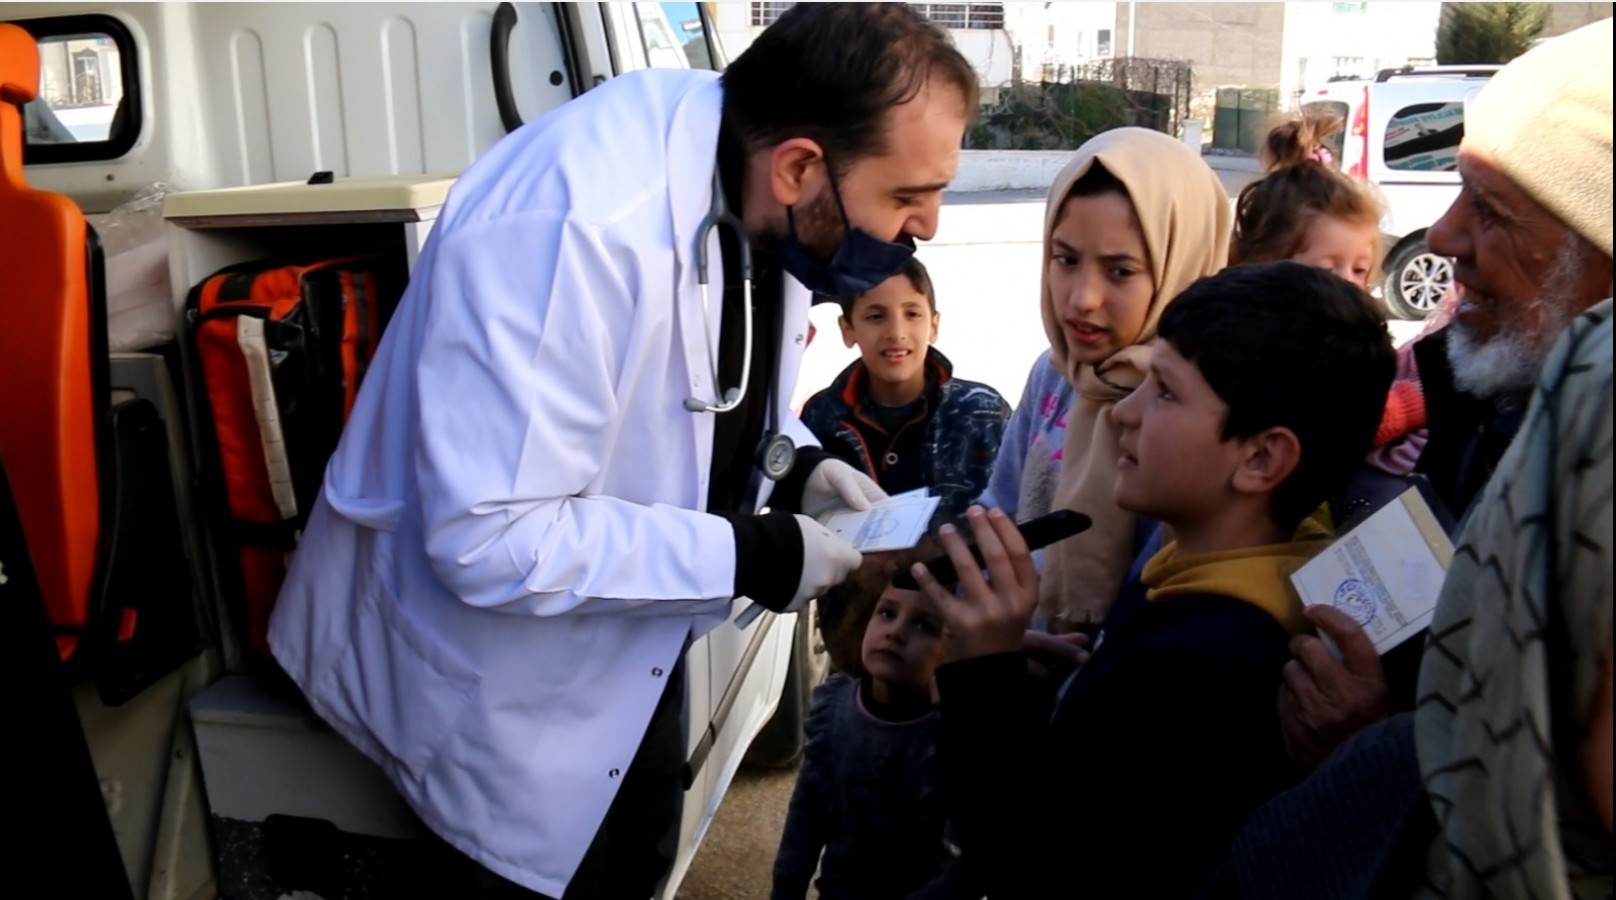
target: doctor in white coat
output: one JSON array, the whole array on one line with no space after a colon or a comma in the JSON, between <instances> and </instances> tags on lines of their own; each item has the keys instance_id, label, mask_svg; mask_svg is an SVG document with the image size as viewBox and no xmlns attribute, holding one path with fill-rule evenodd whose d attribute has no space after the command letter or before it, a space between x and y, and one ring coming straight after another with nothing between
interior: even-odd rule
<instances>
[{"instance_id":1,"label":"doctor in white coat","mask_svg":"<svg viewBox=\"0 0 1616 900\"><path fill-rule=\"evenodd\" d=\"M976 76L945 35L903 4L798 4L719 77L710 72L656 71L618 77L511 134L465 172L453 189L365 381L270 622L272 652L325 720L384 769L426 826L485 870L503 896L646 898L671 862L658 846L677 824L683 751L678 683L688 642L723 623L737 595L788 612L851 573L860 555L811 519L813 513L882 496L875 484L821 452L789 410L812 290L839 296L881 282L931 235L976 93ZM797 443L796 466L771 485L754 463L781 433ZM753 251L753 317L745 315L741 238ZM709 228L711 214L728 206L742 228ZM703 297L698 246L706 247L711 297Z\"/></svg>"}]
</instances>

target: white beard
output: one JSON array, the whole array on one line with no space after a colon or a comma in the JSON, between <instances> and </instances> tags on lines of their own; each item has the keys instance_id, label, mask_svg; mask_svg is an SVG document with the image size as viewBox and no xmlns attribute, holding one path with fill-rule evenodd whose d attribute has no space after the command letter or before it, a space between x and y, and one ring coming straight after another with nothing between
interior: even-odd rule
<instances>
[{"instance_id":1,"label":"white beard","mask_svg":"<svg viewBox=\"0 0 1616 900\"><path fill-rule=\"evenodd\" d=\"M1572 296L1583 274L1581 247L1574 233L1568 236L1530 309L1540 310L1537 330L1531 331L1502 329L1489 341L1480 344L1461 320L1456 319L1450 329L1446 348L1456 388L1477 398L1489 399L1528 389L1535 383L1555 343L1577 314L1576 298Z\"/></svg>"}]
</instances>

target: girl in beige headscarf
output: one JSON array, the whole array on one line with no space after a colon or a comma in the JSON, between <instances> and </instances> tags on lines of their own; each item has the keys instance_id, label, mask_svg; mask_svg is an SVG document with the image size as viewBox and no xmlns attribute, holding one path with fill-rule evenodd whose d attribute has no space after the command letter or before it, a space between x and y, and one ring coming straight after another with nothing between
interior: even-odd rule
<instances>
[{"instance_id":1,"label":"girl in beige headscarf","mask_svg":"<svg viewBox=\"0 0 1616 900\"><path fill-rule=\"evenodd\" d=\"M1098 624L1118 594L1137 548L1135 516L1118 508L1111 497L1117 477L1118 433L1107 412L1144 380L1159 315L1168 302L1195 280L1218 271L1227 259L1232 216L1229 200L1216 175L1194 151L1166 134L1139 128L1119 128L1087 141L1053 183L1046 209L1042 311L1054 366L1070 380L1078 394L1067 420L1054 506L1083 512L1095 523L1087 532L1047 549L1041 588L1041 609L1057 632Z\"/></svg>"}]
</instances>

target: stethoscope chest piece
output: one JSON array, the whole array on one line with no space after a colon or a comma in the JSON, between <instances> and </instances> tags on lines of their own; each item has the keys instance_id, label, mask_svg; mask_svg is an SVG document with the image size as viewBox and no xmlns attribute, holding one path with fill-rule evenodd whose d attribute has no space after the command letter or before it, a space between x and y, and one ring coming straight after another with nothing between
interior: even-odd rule
<instances>
[{"instance_id":1,"label":"stethoscope chest piece","mask_svg":"<svg viewBox=\"0 0 1616 900\"><path fill-rule=\"evenodd\" d=\"M778 482L790 474L796 461L797 451L795 444L789 436L777 433L765 440L759 451L760 455L758 466L768 479Z\"/></svg>"}]
</instances>

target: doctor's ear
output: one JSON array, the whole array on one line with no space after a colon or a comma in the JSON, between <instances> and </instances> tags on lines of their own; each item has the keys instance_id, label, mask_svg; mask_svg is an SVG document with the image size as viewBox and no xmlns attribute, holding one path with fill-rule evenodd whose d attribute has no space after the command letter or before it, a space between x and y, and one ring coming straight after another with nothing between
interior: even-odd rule
<instances>
[{"instance_id":1,"label":"doctor's ear","mask_svg":"<svg viewBox=\"0 0 1616 900\"><path fill-rule=\"evenodd\" d=\"M818 191L817 181L825 178L826 157L823 150L817 142L807 138L793 138L776 145L769 153L769 183L772 197L783 206L796 206Z\"/></svg>"}]
</instances>

